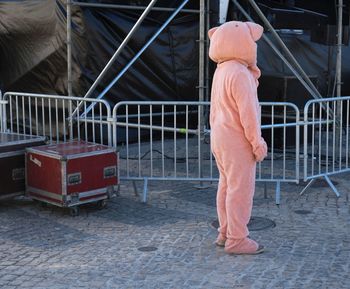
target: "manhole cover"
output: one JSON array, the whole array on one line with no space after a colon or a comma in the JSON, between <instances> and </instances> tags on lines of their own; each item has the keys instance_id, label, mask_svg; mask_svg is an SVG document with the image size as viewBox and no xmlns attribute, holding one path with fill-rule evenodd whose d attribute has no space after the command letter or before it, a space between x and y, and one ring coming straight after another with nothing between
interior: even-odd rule
<instances>
[{"instance_id":1,"label":"manhole cover","mask_svg":"<svg viewBox=\"0 0 350 289\"><path fill-rule=\"evenodd\" d=\"M267 218L260 217L256 217L252 216L248 224L248 229L251 231L256 231L268 229L268 228L272 228L276 226L276 223L273 221ZM213 228L214 227L216 230L219 226L219 224L218 220L214 220L211 224Z\"/></svg>"},{"instance_id":2,"label":"manhole cover","mask_svg":"<svg viewBox=\"0 0 350 289\"><path fill-rule=\"evenodd\" d=\"M311 214L312 212L308 210L295 210L294 212L297 214L306 215L307 214Z\"/></svg>"},{"instance_id":3,"label":"manhole cover","mask_svg":"<svg viewBox=\"0 0 350 289\"><path fill-rule=\"evenodd\" d=\"M148 252L155 251L159 248L150 246L146 246L144 247L139 247L138 250L144 252Z\"/></svg>"},{"instance_id":4,"label":"manhole cover","mask_svg":"<svg viewBox=\"0 0 350 289\"><path fill-rule=\"evenodd\" d=\"M273 221L267 218L259 217L251 217L251 218L248 224L248 229L251 231L255 231L264 230L270 228L274 228L276 225L277 224Z\"/></svg>"}]
</instances>

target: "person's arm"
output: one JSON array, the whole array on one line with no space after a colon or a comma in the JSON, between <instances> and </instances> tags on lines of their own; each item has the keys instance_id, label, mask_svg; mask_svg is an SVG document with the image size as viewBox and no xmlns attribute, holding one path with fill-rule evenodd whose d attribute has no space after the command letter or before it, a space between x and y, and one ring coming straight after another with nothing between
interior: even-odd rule
<instances>
[{"instance_id":1,"label":"person's arm","mask_svg":"<svg viewBox=\"0 0 350 289\"><path fill-rule=\"evenodd\" d=\"M265 141L261 135L261 131L259 113L257 108L258 106L258 100L255 93L256 87L252 87L250 79L248 75L243 73L238 75L235 79L232 84L232 93L237 105L239 113L240 120L243 127L245 136L251 145L254 156L257 162L261 161L266 157L267 153L267 146Z\"/></svg>"}]
</instances>

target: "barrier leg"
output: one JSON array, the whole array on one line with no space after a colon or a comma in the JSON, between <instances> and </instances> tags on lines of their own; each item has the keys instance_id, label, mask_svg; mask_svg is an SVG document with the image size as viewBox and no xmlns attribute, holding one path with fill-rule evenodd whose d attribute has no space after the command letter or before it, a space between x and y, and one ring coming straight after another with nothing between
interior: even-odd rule
<instances>
[{"instance_id":1,"label":"barrier leg","mask_svg":"<svg viewBox=\"0 0 350 289\"><path fill-rule=\"evenodd\" d=\"M146 177L144 180L143 194L142 201L144 203L146 203L147 199L148 185L148 180Z\"/></svg>"},{"instance_id":2,"label":"barrier leg","mask_svg":"<svg viewBox=\"0 0 350 289\"><path fill-rule=\"evenodd\" d=\"M282 183L278 182L276 184L276 205L279 205L280 203L281 194L280 189L280 184Z\"/></svg>"},{"instance_id":3,"label":"barrier leg","mask_svg":"<svg viewBox=\"0 0 350 289\"><path fill-rule=\"evenodd\" d=\"M331 188L338 198L340 197L340 195L338 191L332 182L329 178L328 176L324 176L325 179Z\"/></svg>"},{"instance_id":4,"label":"barrier leg","mask_svg":"<svg viewBox=\"0 0 350 289\"><path fill-rule=\"evenodd\" d=\"M134 194L137 198L139 195L137 188L136 183L136 182L134 179L132 182L134 190Z\"/></svg>"},{"instance_id":5,"label":"barrier leg","mask_svg":"<svg viewBox=\"0 0 350 289\"><path fill-rule=\"evenodd\" d=\"M316 179L311 179L309 182L303 189L300 193L300 196L304 194L306 190L310 187L315 180Z\"/></svg>"},{"instance_id":6,"label":"barrier leg","mask_svg":"<svg viewBox=\"0 0 350 289\"><path fill-rule=\"evenodd\" d=\"M267 182L265 182L264 185L264 199L267 199L268 198L267 193Z\"/></svg>"},{"instance_id":7,"label":"barrier leg","mask_svg":"<svg viewBox=\"0 0 350 289\"><path fill-rule=\"evenodd\" d=\"M208 189L209 187L210 186L206 183L205 185L204 182L200 181L199 185L196 185L193 187L199 190L204 189Z\"/></svg>"},{"instance_id":8,"label":"barrier leg","mask_svg":"<svg viewBox=\"0 0 350 289\"><path fill-rule=\"evenodd\" d=\"M118 184L116 189L115 192L118 197L120 194L120 184Z\"/></svg>"}]
</instances>

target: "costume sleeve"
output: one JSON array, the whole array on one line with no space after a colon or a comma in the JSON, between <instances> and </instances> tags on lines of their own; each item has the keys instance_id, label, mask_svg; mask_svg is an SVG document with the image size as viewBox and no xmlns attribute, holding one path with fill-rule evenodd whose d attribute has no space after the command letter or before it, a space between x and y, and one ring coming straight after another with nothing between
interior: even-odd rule
<instances>
[{"instance_id":1,"label":"costume sleeve","mask_svg":"<svg viewBox=\"0 0 350 289\"><path fill-rule=\"evenodd\" d=\"M240 121L244 130L245 136L251 145L254 156L257 162L261 161L266 157L267 153L267 146L265 140L262 138L261 133L260 120L258 106L259 108L258 100L256 96L256 88L255 83L253 83L248 75L241 73L235 79L232 84L232 93L237 105L239 114Z\"/></svg>"}]
</instances>

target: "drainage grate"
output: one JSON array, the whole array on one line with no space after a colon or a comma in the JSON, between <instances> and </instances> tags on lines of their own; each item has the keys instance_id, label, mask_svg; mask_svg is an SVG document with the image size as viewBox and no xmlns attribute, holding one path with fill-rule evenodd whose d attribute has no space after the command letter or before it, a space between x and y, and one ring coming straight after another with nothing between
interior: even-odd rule
<instances>
[{"instance_id":1,"label":"drainage grate","mask_svg":"<svg viewBox=\"0 0 350 289\"><path fill-rule=\"evenodd\" d=\"M258 231L276 227L276 223L273 221L267 218L260 217L256 217L252 216L248 224L248 227L249 231ZM219 227L219 223L218 220L214 220L210 225L216 229Z\"/></svg>"},{"instance_id":2,"label":"drainage grate","mask_svg":"<svg viewBox=\"0 0 350 289\"><path fill-rule=\"evenodd\" d=\"M295 210L294 212L297 214L304 215L313 213L311 211L307 210Z\"/></svg>"},{"instance_id":3,"label":"drainage grate","mask_svg":"<svg viewBox=\"0 0 350 289\"><path fill-rule=\"evenodd\" d=\"M144 247L139 247L138 250L144 252L148 252L155 251L159 248L150 246L146 246Z\"/></svg>"}]
</instances>

